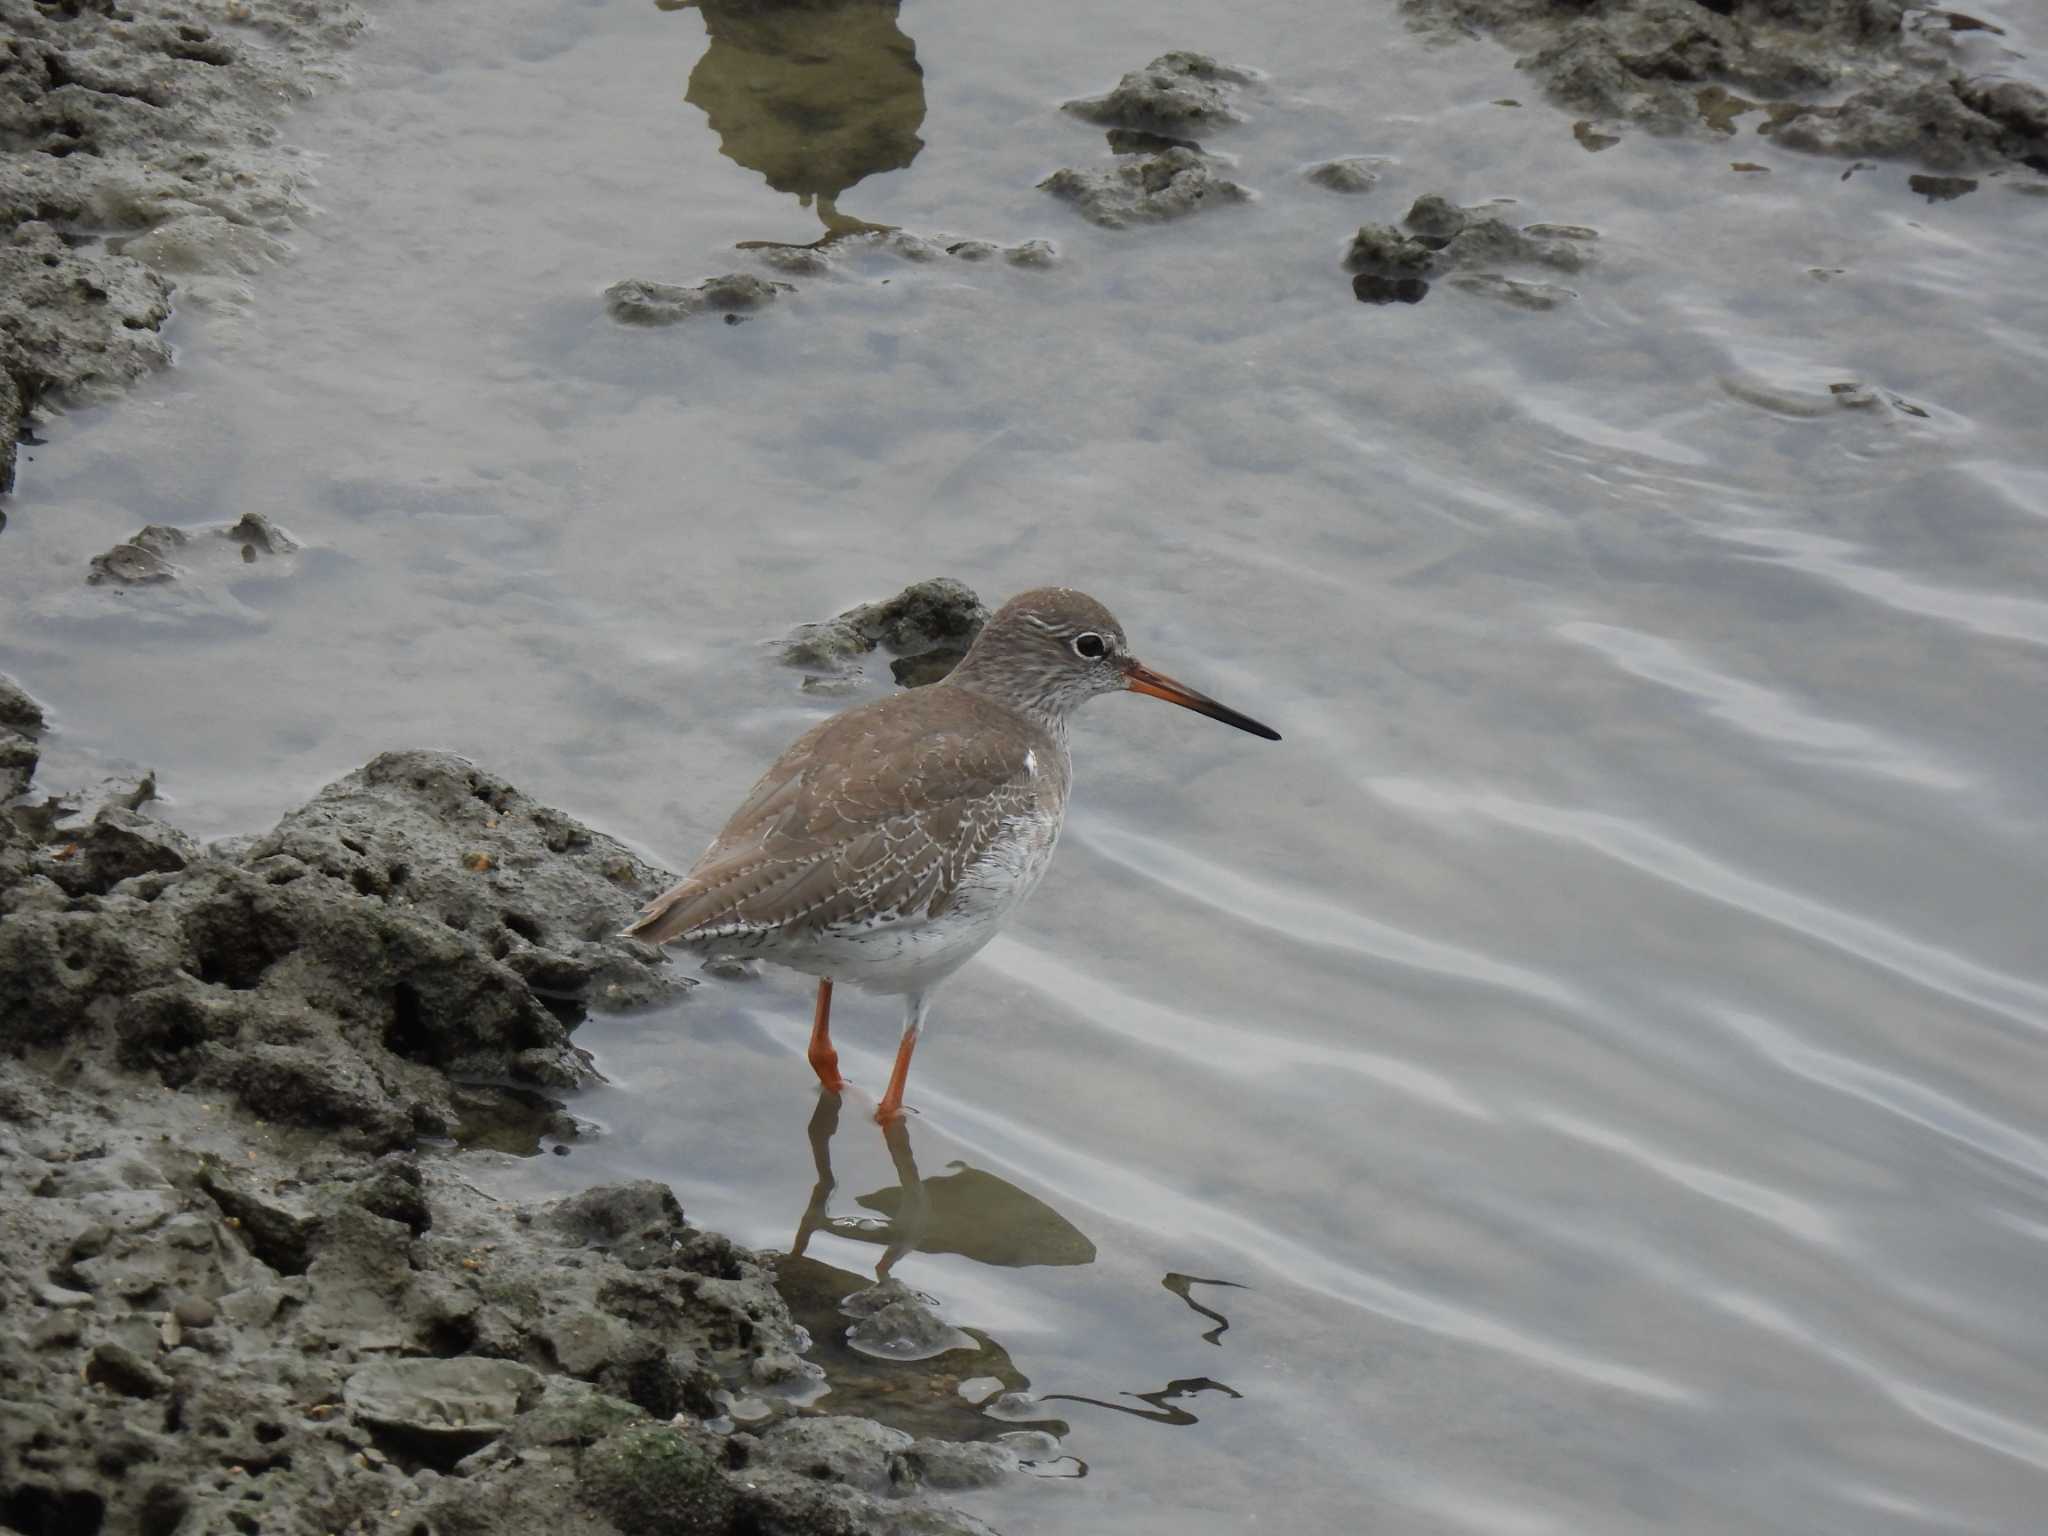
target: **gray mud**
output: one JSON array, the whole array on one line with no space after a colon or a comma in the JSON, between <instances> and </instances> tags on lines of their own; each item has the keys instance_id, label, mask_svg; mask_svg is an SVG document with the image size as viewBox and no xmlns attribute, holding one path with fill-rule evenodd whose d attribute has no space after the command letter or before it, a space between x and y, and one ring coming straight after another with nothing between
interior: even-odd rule
<instances>
[{"instance_id":1,"label":"gray mud","mask_svg":"<svg viewBox=\"0 0 2048 1536\"><path fill-rule=\"evenodd\" d=\"M0 1401L0 1526L38 1531L519 1532L975 1532L979 1524L925 1500L924 1489L985 1486L1020 1465L1013 1446L923 1439L861 1419L798 1414L820 1394L807 1336L776 1289L772 1260L691 1225L665 1184L604 1185L553 1204L506 1205L473 1187L451 1136L488 1141L536 1098L477 1080L569 1087L591 1074L567 1036L584 1008L645 1004L689 985L616 930L669 875L458 757L395 751L330 786L267 834L203 847L148 814L154 781L110 785L85 795L18 795L0 814L0 1228L0 1365L15 1385ZM12 790L29 789L45 724L33 699L0 678L0 765ZM732 1432L739 1399L752 1433Z\"/></svg>"},{"instance_id":2,"label":"gray mud","mask_svg":"<svg viewBox=\"0 0 2048 1536\"><path fill-rule=\"evenodd\" d=\"M1593 0L1403 0L1405 10L1422 25L1454 35L1490 34L1517 54L1517 65L1540 81L1553 102L1580 117L1580 141L1595 149L1613 142L1595 123L1633 123L1663 134L1761 135L1787 148L1835 156L1908 159L1942 171L2020 163L2048 171L2048 91L2013 74L2021 56L1997 46L1998 29L1961 13L1884 0Z\"/></svg>"},{"instance_id":3,"label":"gray mud","mask_svg":"<svg viewBox=\"0 0 2048 1536\"><path fill-rule=\"evenodd\" d=\"M277 119L333 75L333 59L364 24L358 10L338 0L298 0L259 8L161 0L143 18L109 4L60 6L0 0L0 274L0 494L13 487L17 436L39 409L102 399L170 360L162 332L176 302L235 305L247 301L246 277L286 254L281 237L305 214L300 163L279 140Z\"/></svg>"}]
</instances>

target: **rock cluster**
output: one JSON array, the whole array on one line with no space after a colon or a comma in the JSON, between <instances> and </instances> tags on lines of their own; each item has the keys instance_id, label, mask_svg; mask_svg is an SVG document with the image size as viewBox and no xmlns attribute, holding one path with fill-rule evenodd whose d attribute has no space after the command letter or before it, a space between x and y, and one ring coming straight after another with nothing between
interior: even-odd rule
<instances>
[{"instance_id":1,"label":"rock cluster","mask_svg":"<svg viewBox=\"0 0 2048 1536\"><path fill-rule=\"evenodd\" d=\"M1451 35L1490 32L1518 54L1518 65L1540 80L1555 103L1585 118L1637 123L1654 132L1737 134L1748 117L1755 132L1789 148L1841 156L1908 159L1942 171L2017 162L2048 170L2048 91L1972 61L1965 40L1999 30L1970 16L1896 0L1485 0L1403 0L1410 15Z\"/></svg>"},{"instance_id":2,"label":"rock cluster","mask_svg":"<svg viewBox=\"0 0 2048 1536\"><path fill-rule=\"evenodd\" d=\"M591 1075L567 1034L586 1006L637 1006L687 985L645 948L614 937L638 904L669 880L622 847L451 754L387 753L327 789L263 837L205 849L140 810L155 791L149 783L79 804L57 799L1 817L15 843L0 891L0 1046L61 1046L71 1058L150 1073L166 1085L226 1095L267 1120L332 1129L345 1144L380 1150L456 1133L488 1094L454 1087L448 1074L568 1087Z\"/></svg>"},{"instance_id":3,"label":"rock cluster","mask_svg":"<svg viewBox=\"0 0 2048 1536\"><path fill-rule=\"evenodd\" d=\"M663 1183L606 1184L553 1204L510 1205L478 1189L472 1164L431 1139L505 1132L507 1093L456 1077L566 1086L589 1075L567 1032L584 1007L646 1003L686 984L616 932L639 900L670 877L459 757L388 752L324 790L266 834L203 847L149 814L154 780L115 781L84 794L32 796L44 712L4 677L0 681L0 1216L0 1513L0 1525L27 1531L250 1531L525 1536L534 1531L972 1536L986 1529L925 1495L994 1481L1057 1450L1041 1430L961 1444L809 1411L824 1387L767 1259L692 1225ZM935 1325L914 1299L889 1294L888 1338ZM879 634L916 626L915 604L873 605Z\"/></svg>"},{"instance_id":4,"label":"rock cluster","mask_svg":"<svg viewBox=\"0 0 2048 1536\"><path fill-rule=\"evenodd\" d=\"M1498 204L1461 208L1439 194L1425 194L1413 203L1400 227L1378 223L1361 226L1350 242L1344 261L1344 269L1355 274L1355 292L1366 302L1413 301L1426 293L1429 278L1449 276L1452 284L1528 309L1548 309L1575 296L1570 289L1473 269L1517 264L1539 266L1563 273L1577 273L1591 263L1597 232L1585 226L1538 223L1519 227L1501 216Z\"/></svg>"}]
</instances>

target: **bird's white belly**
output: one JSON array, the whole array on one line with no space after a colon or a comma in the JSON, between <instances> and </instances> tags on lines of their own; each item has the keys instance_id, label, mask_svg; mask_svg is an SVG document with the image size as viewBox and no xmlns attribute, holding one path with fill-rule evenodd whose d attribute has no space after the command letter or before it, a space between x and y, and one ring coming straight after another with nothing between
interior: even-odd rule
<instances>
[{"instance_id":1,"label":"bird's white belly","mask_svg":"<svg viewBox=\"0 0 2048 1536\"><path fill-rule=\"evenodd\" d=\"M870 919L803 936L801 942L762 951L765 957L802 971L884 994L923 991L957 969L988 943L1035 888L1051 861L1061 825L1058 814L1037 814L1007 822L981 857L964 872L945 910L935 918L922 913Z\"/></svg>"}]
</instances>

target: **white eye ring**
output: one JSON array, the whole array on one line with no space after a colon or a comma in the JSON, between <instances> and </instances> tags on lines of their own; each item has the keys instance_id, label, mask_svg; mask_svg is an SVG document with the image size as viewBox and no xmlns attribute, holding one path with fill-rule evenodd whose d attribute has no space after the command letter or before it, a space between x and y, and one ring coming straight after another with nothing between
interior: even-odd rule
<instances>
[{"instance_id":1,"label":"white eye ring","mask_svg":"<svg viewBox=\"0 0 2048 1536\"><path fill-rule=\"evenodd\" d=\"M1087 632L1075 637L1071 643L1073 651L1085 660L1099 660L1108 652L1108 645L1103 636L1093 632Z\"/></svg>"}]
</instances>

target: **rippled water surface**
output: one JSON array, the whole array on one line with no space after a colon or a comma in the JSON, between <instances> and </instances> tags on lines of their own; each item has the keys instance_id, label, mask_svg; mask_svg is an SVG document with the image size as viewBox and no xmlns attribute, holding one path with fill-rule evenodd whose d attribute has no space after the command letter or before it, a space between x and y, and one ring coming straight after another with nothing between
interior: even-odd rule
<instances>
[{"instance_id":1,"label":"rippled water surface","mask_svg":"<svg viewBox=\"0 0 2048 1536\"><path fill-rule=\"evenodd\" d=\"M248 312L181 317L182 367L112 410L57 421L0 533L0 650L57 714L52 780L122 755L156 766L181 823L206 836L255 828L385 746L449 746L680 868L779 746L838 701L801 694L760 641L926 574L956 573L991 597L1046 580L1084 585L1115 607L1143 657L1279 726L1275 747L1135 698L1099 701L1078 723L1076 803L1061 860L1018 924L942 992L896 1156L854 1102L829 1143L813 1134L803 981L711 982L674 1011L584 1027L611 1083L576 1106L604 1135L498 1177L557 1189L632 1172L670 1180L694 1218L806 1257L828 1300L885 1259L907 1159L932 1190L923 1245L892 1266L978 1341L969 1372L1035 1394L1075 1462L977 1506L1013 1531L2033 1532L2048 1501L2048 941L2048 710L2048 203L2001 177L1946 203L1913 196L1907 171L1636 135L1592 155L1492 43L1431 46L1376 6L861 6L839 18L837 77L692 8L459 1L387 7L353 63L358 87L294 118L324 211ZM1055 166L1094 164L1102 134L1055 109L1172 46L1263 69L1246 125L1213 138L1260 200L1162 228L1101 232L1033 188ZM1415 305L1360 305L1338 263L1346 235L1430 190L1600 231L1577 301L1537 315L1446 289ZM849 218L1007 243L1056 241L1055 269L856 257L746 324L620 329L596 297L623 276L690 282L747 264L739 240L808 241ZM268 513L308 543L290 575L263 564L162 593L85 587L86 559L146 523L226 520ZM846 1357L841 1397L994 1433L975 1388L920 1390ZM878 1087L895 1037L895 1003L844 993L837 1034L853 1081ZM1345 199L1299 180L1303 164L1343 153L1394 157L1377 191ZM810 98L857 123L795 155L784 122ZM2028 47L2041 21L2013 2L1985 13ZM815 1148L829 1148L837 1187L814 1209Z\"/></svg>"}]
</instances>

